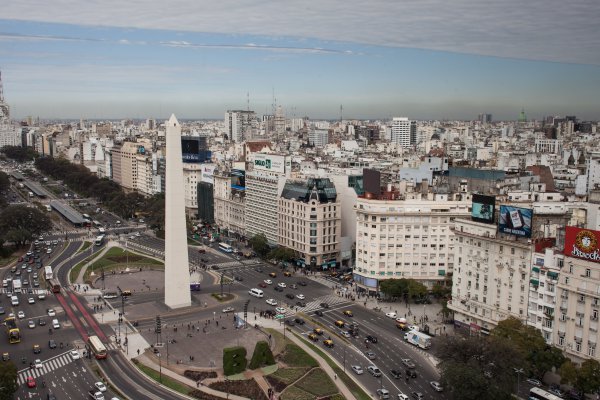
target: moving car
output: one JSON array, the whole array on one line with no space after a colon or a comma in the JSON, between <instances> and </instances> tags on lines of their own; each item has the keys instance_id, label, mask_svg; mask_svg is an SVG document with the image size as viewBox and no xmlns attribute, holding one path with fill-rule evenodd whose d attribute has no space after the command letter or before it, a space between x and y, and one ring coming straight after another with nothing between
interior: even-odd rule
<instances>
[{"instance_id":1,"label":"moving car","mask_svg":"<svg viewBox=\"0 0 600 400\"><path fill-rule=\"evenodd\" d=\"M412 378L416 378L417 376L416 371L413 369L407 369L405 372L408 377Z\"/></svg>"},{"instance_id":2,"label":"moving car","mask_svg":"<svg viewBox=\"0 0 600 400\"><path fill-rule=\"evenodd\" d=\"M287 271L285 273L284 271L284 276L287 277L291 277L292 275L292 273Z\"/></svg>"},{"instance_id":3,"label":"moving car","mask_svg":"<svg viewBox=\"0 0 600 400\"><path fill-rule=\"evenodd\" d=\"M304 281L300 281L297 283L301 286L307 286L307 283Z\"/></svg>"},{"instance_id":4,"label":"moving car","mask_svg":"<svg viewBox=\"0 0 600 400\"><path fill-rule=\"evenodd\" d=\"M287 287L286 283L282 282L280 282L279 284L278 282L278 287L282 288L286 288Z\"/></svg>"},{"instance_id":5,"label":"moving car","mask_svg":"<svg viewBox=\"0 0 600 400\"><path fill-rule=\"evenodd\" d=\"M36 326L35 321L31 320L28 321L28 326L30 329L34 329Z\"/></svg>"},{"instance_id":6,"label":"moving car","mask_svg":"<svg viewBox=\"0 0 600 400\"><path fill-rule=\"evenodd\" d=\"M439 382L435 381L431 381L430 384L434 390L438 392L442 392L443 390L443 388Z\"/></svg>"},{"instance_id":7,"label":"moving car","mask_svg":"<svg viewBox=\"0 0 600 400\"><path fill-rule=\"evenodd\" d=\"M228 313L233 312L235 311L234 307L227 307L222 310L223 313Z\"/></svg>"},{"instance_id":8,"label":"moving car","mask_svg":"<svg viewBox=\"0 0 600 400\"><path fill-rule=\"evenodd\" d=\"M324 332L323 331L321 328L315 328L314 327L313 332L318 335L323 335Z\"/></svg>"},{"instance_id":9,"label":"moving car","mask_svg":"<svg viewBox=\"0 0 600 400\"><path fill-rule=\"evenodd\" d=\"M296 298L298 298L300 300L304 300L305 298L306 297L302 294L298 294L297 296L296 294Z\"/></svg>"},{"instance_id":10,"label":"moving car","mask_svg":"<svg viewBox=\"0 0 600 400\"><path fill-rule=\"evenodd\" d=\"M320 303L320 307L325 308L329 308L329 307L328 303Z\"/></svg>"},{"instance_id":11,"label":"moving car","mask_svg":"<svg viewBox=\"0 0 600 400\"><path fill-rule=\"evenodd\" d=\"M400 379L401 377L402 376L400 371L398 370L394 370L393 368L390 372L391 375L396 379Z\"/></svg>"},{"instance_id":12,"label":"moving car","mask_svg":"<svg viewBox=\"0 0 600 400\"><path fill-rule=\"evenodd\" d=\"M358 375L362 375L364 372L364 371L360 365L354 365L351 367L354 372Z\"/></svg>"},{"instance_id":13,"label":"moving car","mask_svg":"<svg viewBox=\"0 0 600 400\"><path fill-rule=\"evenodd\" d=\"M263 282L268 285L272 284L272 281L269 279L265 279Z\"/></svg>"},{"instance_id":14,"label":"moving car","mask_svg":"<svg viewBox=\"0 0 600 400\"><path fill-rule=\"evenodd\" d=\"M280 314L284 314L286 312L285 308L281 307L277 307L276 310L276 312Z\"/></svg>"},{"instance_id":15,"label":"moving car","mask_svg":"<svg viewBox=\"0 0 600 400\"><path fill-rule=\"evenodd\" d=\"M353 317L353 312L350 310L345 310L343 313L344 315L349 317Z\"/></svg>"},{"instance_id":16,"label":"moving car","mask_svg":"<svg viewBox=\"0 0 600 400\"><path fill-rule=\"evenodd\" d=\"M376 358L376 356L373 352L369 351L365 352L364 354L368 359L372 360Z\"/></svg>"},{"instance_id":17,"label":"moving car","mask_svg":"<svg viewBox=\"0 0 600 400\"><path fill-rule=\"evenodd\" d=\"M287 292L286 297L290 299L294 299L294 295L292 293L288 293Z\"/></svg>"},{"instance_id":18,"label":"moving car","mask_svg":"<svg viewBox=\"0 0 600 400\"><path fill-rule=\"evenodd\" d=\"M375 377L379 377L383 375L382 374L379 368L373 365L371 365L367 367L367 371L372 375Z\"/></svg>"},{"instance_id":19,"label":"moving car","mask_svg":"<svg viewBox=\"0 0 600 400\"><path fill-rule=\"evenodd\" d=\"M325 340L323 341L325 342L323 342L326 347L333 348L334 346L333 340L329 339Z\"/></svg>"},{"instance_id":20,"label":"moving car","mask_svg":"<svg viewBox=\"0 0 600 400\"><path fill-rule=\"evenodd\" d=\"M415 368L415 364L410 359L406 358L404 359L402 359L402 363L407 367L413 369L411 368Z\"/></svg>"},{"instance_id":21,"label":"moving car","mask_svg":"<svg viewBox=\"0 0 600 400\"><path fill-rule=\"evenodd\" d=\"M310 333L309 335L308 333L308 338L313 341L315 341L315 342L319 340L317 335L314 333Z\"/></svg>"},{"instance_id":22,"label":"moving car","mask_svg":"<svg viewBox=\"0 0 600 400\"><path fill-rule=\"evenodd\" d=\"M390 397L389 392L388 390L384 388L381 388L376 390L376 392L380 400L381 399L389 399Z\"/></svg>"},{"instance_id":23,"label":"moving car","mask_svg":"<svg viewBox=\"0 0 600 400\"><path fill-rule=\"evenodd\" d=\"M322 316L324 315L322 311L318 310L314 312L316 313L315 314L318 316Z\"/></svg>"},{"instance_id":24,"label":"moving car","mask_svg":"<svg viewBox=\"0 0 600 400\"><path fill-rule=\"evenodd\" d=\"M28 303L30 304L34 304L35 302L34 298L30 297L29 299L28 297Z\"/></svg>"},{"instance_id":25,"label":"moving car","mask_svg":"<svg viewBox=\"0 0 600 400\"><path fill-rule=\"evenodd\" d=\"M277 301L271 298L266 300L266 303L272 306L277 306Z\"/></svg>"},{"instance_id":26,"label":"moving car","mask_svg":"<svg viewBox=\"0 0 600 400\"><path fill-rule=\"evenodd\" d=\"M423 400L424 398L422 393L420 392L413 391L412 393L412 397L417 400Z\"/></svg>"},{"instance_id":27,"label":"moving car","mask_svg":"<svg viewBox=\"0 0 600 400\"><path fill-rule=\"evenodd\" d=\"M47 310L47 315L51 317L56 315L56 313L54 309L50 308L48 309Z\"/></svg>"},{"instance_id":28,"label":"moving car","mask_svg":"<svg viewBox=\"0 0 600 400\"><path fill-rule=\"evenodd\" d=\"M397 314L394 312L387 312L389 313L384 314L388 317L393 319L397 318Z\"/></svg>"},{"instance_id":29,"label":"moving car","mask_svg":"<svg viewBox=\"0 0 600 400\"><path fill-rule=\"evenodd\" d=\"M49 345L50 350L51 349L55 349L57 346L56 342L54 342L56 341L52 339L48 341Z\"/></svg>"},{"instance_id":30,"label":"moving car","mask_svg":"<svg viewBox=\"0 0 600 400\"><path fill-rule=\"evenodd\" d=\"M267 286L268 285L263 282L261 282L257 285L262 288L266 288Z\"/></svg>"},{"instance_id":31,"label":"moving car","mask_svg":"<svg viewBox=\"0 0 600 400\"><path fill-rule=\"evenodd\" d=\"M69 354L70 354L71 358L74 360L80 359L80 355L78 351L76 350L71 350Z\"/></svg>"},{"instance_id":32,"label":"moving car","mask_svg":"<svg viewBox=\"0 0 600 400\"><path fill-rule=\"evenodd\" d=\"M306 302L302 301L298 301L297 303L296 301L296 306L301 307L306 307L307 303L306 305Z\"/></svg>"},{"instance_id":33,"label":"moving car","mask_svg":"<svg viewBox=\"0 0 600 400\"><path fill-rule=\"evenodd\" d=\"M276 286L275 285L274 290L278 292L283 292L284 290L282 287Z\"/></svg>"},{"instance_id":34,"label":"moving car","mask_svg":"<svg viewBox=\"0 0 600 400\"><path fill-rule=\"evenodd\" d=\"M526 381L531 384L538 387L542 386L542 384L539 380L532 378L528 378Z\"/></svg>"},{"instance_id":35,"label":"moving car","mask_svg":"<svg viewBox=\"0 0 600 400\"><path fill-rule=\"evenodd\" d=\"M43 365L40 359L36 359L34 362L34 365L36 369L40 369L43 368Z\"/></svg>"},{"instance_id":36,"label":"moving car","mask_svg":"<svg viewBox=\"0 0 600 400\"><path fill-rule=\"evenodd\" d=\"M106 385L102 382L97 382L93 385L101 392L106 392L107 390Z\"/></svg>"},{"instance_id":37,"label":"moving car","mask_svg":"<svg viewBox=\"0 0 600 400\"><path fill-rule=\"evenodd\" d=\"M300 325L304 325L305 323L305 321L301 318L296 318L295 317L294 322Z\"/></svg>"},{"instance_id":38,"label":"moving car","mask_svg":"<svg viewBox=\"0 0 600 400\"><path fill-rule=\"evenodd\" d=\"M373 343L377 343L378 341L377 337L371 335L367 335L369 336L366 336L365 341L367 341Z\"/></svg>"},{"instance_id":39,"label":"moving car","mask_svg":"<svg viewBox=\"0 0 600 400\"><path fill-rule=\"evenodd\" d=\"M25 317L25 313L22 311L18 311L17 315L19 319L24 319Z\"/></svg>"},{"instance_id":40,"label":"moving car","mask_svg":"<svg viewBox=\"0 0 600 400\"><path fill-rule=\"evenodd\" d=\"M36 387L36 383L35 379L31 376L28 376L27 379L27 384L28 388L34 388Z\"/></svg>"},{"instance_id":41,"label":"moving car","mask_svg":"<svg viewBox=\"0 0 600 400\"><path fill-rule=\"evenodd\" d=\"M409 398L406 394L402 393L399 393L398 396L398 400L409 400Z\"/></svg>"}]
</instances>

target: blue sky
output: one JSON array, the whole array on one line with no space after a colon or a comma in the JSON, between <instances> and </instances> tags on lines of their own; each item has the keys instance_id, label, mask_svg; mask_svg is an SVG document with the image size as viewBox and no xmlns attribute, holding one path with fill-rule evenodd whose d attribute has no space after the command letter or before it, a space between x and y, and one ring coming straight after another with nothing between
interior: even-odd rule
<instances>
[{"instance_id":1,"label":"blue sky","mask_svg":"<svg viewBox=\"0 0 600 400\"><path fill-rule=\"evenodd\" d=\"M495 119L516 119L522 106L530 117L573 114L583 119L600 119L597 96L600 85L600 14L593 1L575 0L567 7L557 0L532 1L524 5L515 0L506 0L503 4L454 0L451 8L447 2L374 0L368 9L355 10L365 2L322 0L318 5L292 0L286 3L266 1L224 0L215 7L208 1L174 0L158 7L148 0L131 0L124 5L115 0L106 0L101 7L74 0L39 1L28 0L8 5L0 24L0 60L5 96L15 118L31 115L47 118L166 118L173 112L180 118L221 118L227 108L246 108L246 93L250 93L250 107L259 113L271 113L272 93L290 117L339 118L339 107L343 105L345 118L375 119L402 116L418 119L474 119L480 111L493 113Z\"/></svg>"}]
</instances>

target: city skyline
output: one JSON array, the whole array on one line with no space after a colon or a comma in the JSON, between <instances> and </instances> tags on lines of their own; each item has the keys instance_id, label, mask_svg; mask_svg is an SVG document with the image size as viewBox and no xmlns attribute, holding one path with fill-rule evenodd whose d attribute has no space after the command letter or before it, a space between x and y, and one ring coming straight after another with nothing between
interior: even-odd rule
<instances>
[{"instance_id":1,"label":"city skyline","mask_svg":"<svg viewBox=\"0 0 600 400\"><path fill-rule=\"evenodd\" d=\"M250 108L261 114L272 114L273 94L288 118L306 116L317 119L339 119L342 104L344 119L390 119L398 115L416 119L476 119L479 113L492 113L495 120L516 120L523 107L531 120L548 115L576 115L581 119L600 119L595 95L600 87L600 36L593 22L600 13L591 1L581 0L566 5L557 1L520 3L515 1L484 5L463 0L447 4L433 1L392 3L376 0L365 9L357 2L326 1L309 7L298 2L253 4L249 1L226 1L216 5L180 1L160 6L143 0L122 4L110 1L99 6L68 0L56 4L33 1L8 4L0 22L0 55L5 97L16 119L30 115L45 118L96 119L147 118L166 119L173 111L180 119L220 119L226 109L246 109L248 93Z\"/></svg>"}]
</instances>

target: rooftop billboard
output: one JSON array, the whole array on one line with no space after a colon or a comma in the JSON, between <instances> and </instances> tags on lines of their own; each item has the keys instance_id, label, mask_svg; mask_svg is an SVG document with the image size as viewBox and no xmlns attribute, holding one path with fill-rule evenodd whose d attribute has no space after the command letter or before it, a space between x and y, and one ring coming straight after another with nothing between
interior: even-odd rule
<instances>
[{"instance_id":1,"label":"rooftop billboard","mask_svg":"<svg viewBox=\"0 0 600 400\"><path fill-rule=\"evenodd\" d=\"M565 234L565 244L564 253L565 255L600 263L600 252L598 248L598 245L600 241L600 231L579 228L567 226Z\"/></svg>"},{"instance_id":2,"label":"rooftop billboard","mask_svg":"<svg viewBox=\"0 0 600 400\"><path fill-rule=\"evenodd\" d=\"M230 174L231 180L231 188L237 190L241 191L245 191L245 171L243 170L232 169Z\"/></svg>"},{"instance_id":3,"label":"rooftop billboard","mask_svg":"<svg viewBox=\"0 0 600 400\"><path fill-rule=\"evenodd\" d=\"M532 224L533 210L517 207L505 205L500 205L500 212L498 220L498 226L499 232L524 237L531 238L532 234Z\"/></svg>"},{"instance_id":4,"label":"rooftop billboard","mask_svg":"<svg viewBox=\"0 0 600 400\"><path fill-rule=\"evenodd\" d=\"M270 171L280 173L285 173L286 161L285 156L265 154L259 153L255 153L253 156L253 166L255 170Z\"/></svg>"},{"instance_id":5,"label":"rooftop billboard","mask_svg":"<svg viewBox=\"0 0 600 400\"><path fill-rule=\"evenodd\" d=\"M473 194L472 201L472 220L480 222L489 223L494 223L495 201L495 197L476 194Z\"/></svg>"}]
</instances>

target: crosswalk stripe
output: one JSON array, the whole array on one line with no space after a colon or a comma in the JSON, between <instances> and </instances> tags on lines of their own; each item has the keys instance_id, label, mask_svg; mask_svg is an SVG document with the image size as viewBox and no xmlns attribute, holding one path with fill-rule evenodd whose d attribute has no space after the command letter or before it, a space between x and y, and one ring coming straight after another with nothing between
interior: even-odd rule
<instances>
[{"instance_id":1,"label":"crosswalk stripe","mask_svg":"<svg viewBox=\"0 0 600 400\"><path fill-rule=\"evenodd\" d=\"M44 361L42 369L27 369L21 370L18 374L18 381L20 385L26 384L27 377L31 376L35 378L38 378L54 370L64 366L74 361L67 352L61 355L50 360Z\"/></svg>"}]
</instances>

